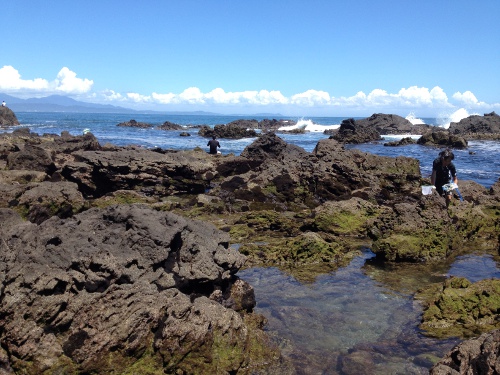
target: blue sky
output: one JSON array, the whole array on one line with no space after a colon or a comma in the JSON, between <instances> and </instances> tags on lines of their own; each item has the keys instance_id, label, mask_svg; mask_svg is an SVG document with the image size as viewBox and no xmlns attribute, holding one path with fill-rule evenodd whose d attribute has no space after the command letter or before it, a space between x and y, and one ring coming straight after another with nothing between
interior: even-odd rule
<instances>
[{"instance_id":1,"label":"blue sky","mask_svg":"<svg viewBox=\"0 0 500 375\"><path fill-rule=\"evenodd\" d=\"M78 100L133 108L171 111L200 110L234 114L271 113L299 116L368 116L374 113L392 113L406 116L411 112L420 117L435 117L461 109L474 113L500 112L500 0L422 0L418 1L396 0L328 0L224 1L212 0L81 1L53 0L49 1L3 0L2 5L2 42L0 57L0 92L22 98L47 96L53 94L66 95Z\"/></svg>"}]
</instances>

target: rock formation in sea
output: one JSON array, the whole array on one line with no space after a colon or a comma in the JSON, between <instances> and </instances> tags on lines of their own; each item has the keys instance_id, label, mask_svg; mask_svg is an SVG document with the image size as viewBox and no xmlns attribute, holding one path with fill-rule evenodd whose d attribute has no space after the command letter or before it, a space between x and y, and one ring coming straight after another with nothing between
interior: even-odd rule
<instances>
[{"instance_id":1,"label":"rock formation in sea","mask_svg":"<svg viewBox=\"0 0 500 375\"><path fill-rule=\"evenodd\" d=\"M0 126L13 126L20 125L20 124L14 112L9 108L5 106L0 106Z\"/></svg>"},{"instance_id":2,"label":"rock formation in sea","mask_svg":"<svg viewBox=\"0 0 500 375\"><path fill-rule=\"evenodd\" d=\"M129 121L123 122L116 125L116 126L123 127L128 127L147 128L151 128L154 126L151 124L143 122L139 122L133 119L132 119Z\"/></svg>"},{"instance_id":3,"label":"rock formation in sea","mask_svg":"<svg viewBox=\"0 0 500 375\"><path fill-rule=\"evenodd\" d=\"M496 140L500 139L500 116L494 112L492 112L483 116L473 115L463 119L458 122L452 122L450 125L449 130L450 134L459 135L469 140L474 139L491 139Z\"/></svg>"}]
</instances>

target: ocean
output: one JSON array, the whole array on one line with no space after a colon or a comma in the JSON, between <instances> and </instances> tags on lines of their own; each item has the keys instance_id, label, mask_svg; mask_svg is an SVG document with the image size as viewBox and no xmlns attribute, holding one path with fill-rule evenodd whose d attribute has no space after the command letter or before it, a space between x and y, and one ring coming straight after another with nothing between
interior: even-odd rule
<instances>
[{"instance_id":1,"label":"ocean","mask_svg":"<svg viewBox=\"0 0 500 375\"><path fill-rule=\"evenodd\" d=\"M76 113L54 112L49 113L33 112L19 112L15 114L22 126L29 127L31 131L40 134L48 133L60 135L63 130L73 135L83 134L84 130L89 129L97 138L101 144L110 143L120 146L137 145L148 148L182 149L207 148L207 139L199 136L196 129L189 129L189 126L226 124L237 119L251 119L262 120L270 116L240 116L141 114ZM500 141L470 141L468 150L454 150L457 170L459 180L473 180L488 188L500 178L500 160L497 156L500 149ZM420 160L422 176L427 177L431 174L432 162L438 155L439 149L427 146L412 145L397 147L386 147L384 143L402 138L402 136L385 136L383 141L359 145L346 145L346 148L355 148L374 154L388 156L408 156ZM278 133L287 142L302 147L308 152L312 151L320 139L329 138L323 133L325 129L339 128L341 121L349 117L327 117L285 118L297 121L296 127L305 127L306 134L296 134ZM413 124L424 123L447 129L451 121L457 121L469 115L463 108L447 117L439 118L416 118L411 112L407 117ZM222 153L239 155L255 138L243 139L219 139ZM154 129L166 121L185 126L190 136L180 136L181 131L169 131ZM120 127L115 125L132 119L154 125L151 129ZM0 128L0 132L11 132L13 128ZM417 140L419 135L410 135Z\"/></svg>"},{"instance_id":2,"label":"ocean","mask_svg":"<svg viewBox=\"0 0 500 375\"><path fill-rule=\"evenodd\" d=\"M460 256L451 263L443 262L431 265L411 264L388 267L375 261L374 254L366 247L359 256L355 256L349 265L317 277L314 282L302 283L284 271L274 267L242 269L237 275L254 287L257 303L255 311L265 316L268 322L265 328L279 345L284 356L291 360L299 374L348 374L360 372L347 370L351 359L362 358L366 363L366 374L427 374L435 358L441 357L457 343L458 339L441 340L425 337L417 328L422 309L413 299L413 290L433 282L439 282L450 276L463 276L472 281L500 276L500 257L482 253L479 249L471 249L471 254ZM117 145L138 145L149 148L188 149L199 147L206 149L207 139L197 136L197 129L186 129L192 136L180 137L180 131L119 127L115 125L132 119L158 126L167 121L187 126L225 124L237 119L250 119L263 120L265 116L216 116L141 114L37 113L19 111L16 115L21 124L37 134L61 134L62 130L78 136L88 128L102 144L109 143ZM459 180L473 180L488 188L500 178L500 162L498 156L500 141L470 141L468 150L454 150ZM390 156L409 156L419 160L423 177L430 176L433 159L438 156L439 148L414 145L398 147L385 147L382 143L403 137L391 136L380 142L346 146L379 155ZM284 118L297 121L296 127L303 127L308 131L304 134L277 134L286 141L311 152L320 139L329 137L322 132L329 128L338 128L345 117L310 117L306 118ZM469 116L465 111L458 111L450 118L416 118L411 114L407 117L413 124L422 123L447 128L450 122ZM236 140L220 139L222 153L239 155L254 138ZM1 128L0 132L11 132L14 128ZM417 140L419 135L410 135Z\"/></svg>"}]
</instances>

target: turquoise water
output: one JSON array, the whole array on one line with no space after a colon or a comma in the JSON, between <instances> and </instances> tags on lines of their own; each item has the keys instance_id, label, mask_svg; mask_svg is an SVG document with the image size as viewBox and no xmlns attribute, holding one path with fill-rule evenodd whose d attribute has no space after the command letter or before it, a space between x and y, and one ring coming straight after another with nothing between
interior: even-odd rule
<instances>
[{"instance_id":1,"label":"turquoise water","mask_svg":"<svg viewBox=\"0 0 500 375\"><path fill-rule=\"evenodd\" d=\"M500 276L497 263L491 255L470 255L458 257L453 264L436 264L431 267L419 265L402 265L388 268L375 262L373 253L366 249L347 266L319 277L313 283L304 284L275 268L254 268L241 271L237 274L254 287L257 303L255 311L264 315L269 320L266 328L280 345L285 355L292 360L300 374L427 374L432 364L431 358L441 357L457 343L456 339L439 340L426 337L419 331L418 326L422 310L420 304L413 300L413 294L418 288L430 283L440 282L450 275L468 277L471 281ZM352 362L362 364L367 372L353 371Z\"/></svg>"}]
</instances>

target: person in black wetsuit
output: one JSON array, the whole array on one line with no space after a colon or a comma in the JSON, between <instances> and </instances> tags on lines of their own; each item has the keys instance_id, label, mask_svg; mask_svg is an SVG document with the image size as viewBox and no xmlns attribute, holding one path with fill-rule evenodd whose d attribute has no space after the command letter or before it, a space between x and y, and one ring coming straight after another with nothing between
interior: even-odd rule
<instances>
[{"instance_id":1,"label":"person in black wetsuit","mask_svg":"<svg viewBox=\"0 0 500 375\"><path fill-rule=\"evenodd\" d=\"M211 140L206 145L210 147L209 154L217 154L217 148L219 148L221 147L219 142L216 140L216 136L214 135Z\"/></svg>"},{"instance_id":2,"label":"person in black wetsuit","mask_svg":"<svg viewBox=\"0 0 500 375\"><path fill-rule=\"evenodd\" d=\"M454 155L452 151L447 149L439 153L439 157L433 161L433 166L431 180L431 184L435 186L437 191L440 195L445 197L447 206L448 206L451 201L452 197L452 190L445 192L442 186L452 182L457 184L458 182L455 165L453 164L452 160L454 160Z\"/></svg>"}]
</instances>

